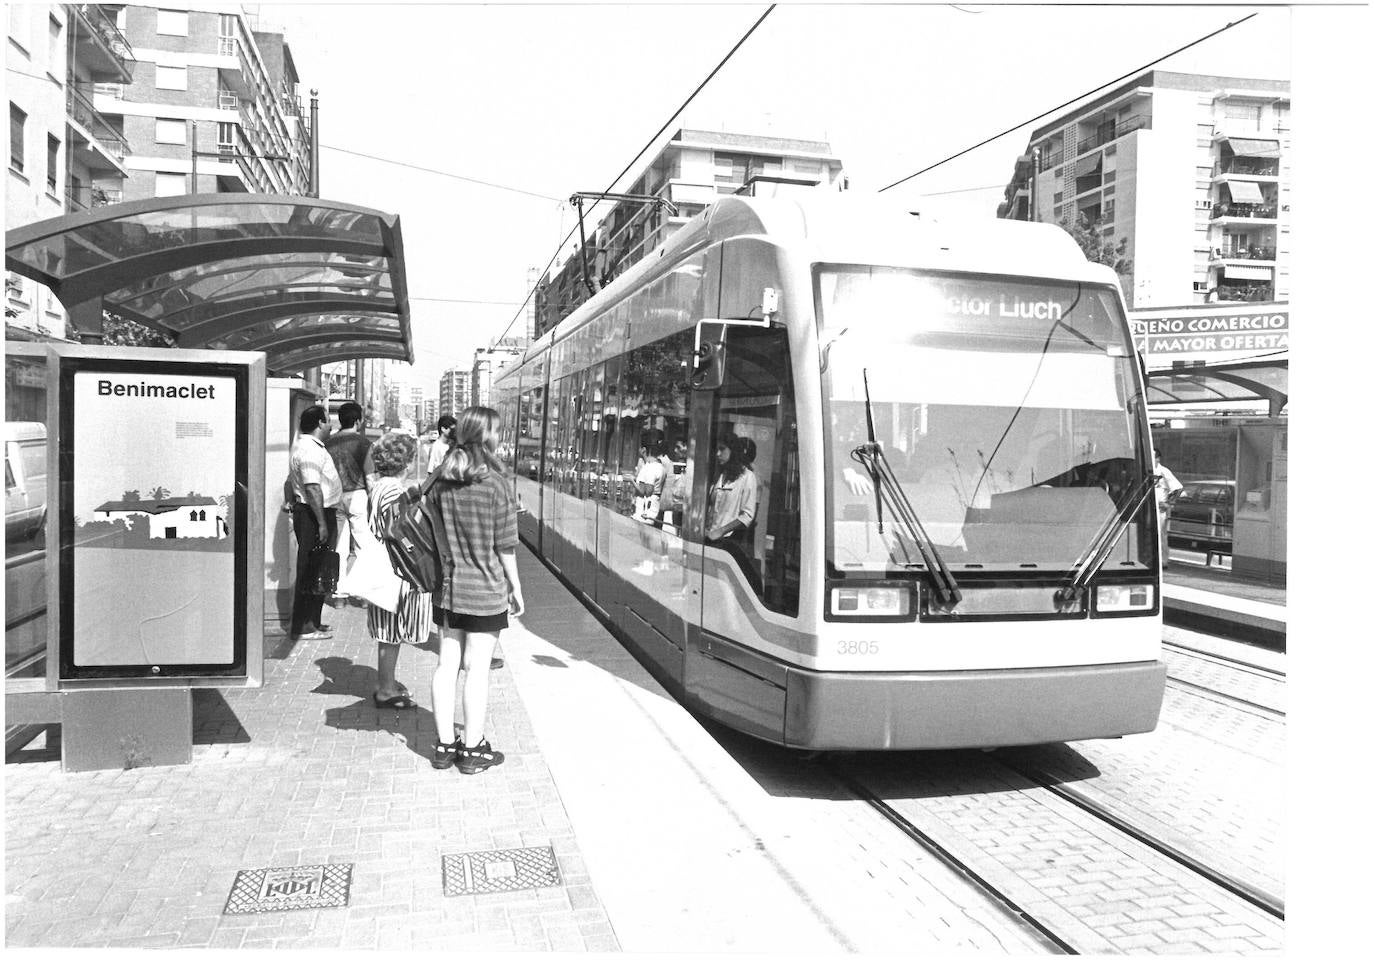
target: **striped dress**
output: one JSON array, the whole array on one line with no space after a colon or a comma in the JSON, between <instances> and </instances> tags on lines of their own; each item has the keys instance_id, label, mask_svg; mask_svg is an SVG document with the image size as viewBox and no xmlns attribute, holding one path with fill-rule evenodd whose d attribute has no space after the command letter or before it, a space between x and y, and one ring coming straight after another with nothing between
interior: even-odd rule
<instances>
[{"instance_id":1,"label":"striped dress","mask_svg":"<svg viewBox=\"0 0 1374 973\"><path fill-rule=\"evenodd\" d=\"M417 645L425 643L430 636L432 621L432 602L430 593L415 590L402 579L400 598L397 611L390 612L369 603L368 610L368 628L370 636L377 641L389 644L403 643ZM405 485L396 477L381 477L374 483L370 500L371 509L370 524L374 534L380 536L381 531L396 515L398 509L395 502L404 493Z\"/></svg>"}]
</instances>

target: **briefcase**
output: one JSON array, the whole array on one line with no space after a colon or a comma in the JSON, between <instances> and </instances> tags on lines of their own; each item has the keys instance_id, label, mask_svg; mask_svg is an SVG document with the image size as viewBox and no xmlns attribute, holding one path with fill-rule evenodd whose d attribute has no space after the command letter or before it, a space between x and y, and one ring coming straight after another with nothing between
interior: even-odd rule
<instances>
[{"instance_id":1,"label":"briefcase","mask_svg":"<svg viewBox=\"0 0 1374 973\"><path fill-rule=\"evenodd\" d=\"M333 596L338 586L340 571L340 559L337 551L326 546L317 546L310 551L308 558L305 577L299 580L307 594L322 597Z\"/></svg>"}]
</instances>

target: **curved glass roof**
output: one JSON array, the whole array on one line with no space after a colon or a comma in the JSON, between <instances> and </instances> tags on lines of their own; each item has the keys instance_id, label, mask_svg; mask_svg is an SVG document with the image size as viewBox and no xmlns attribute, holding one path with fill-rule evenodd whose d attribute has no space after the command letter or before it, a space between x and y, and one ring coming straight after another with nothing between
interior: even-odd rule
<instances>
[{"instance_id":1,"label":"curved glass roof","mask_svg":"<svg viewBox=\"0 0 1374 973\"><path fill-rule=\"evenodd\" d=\"M1186 366L1150 372L1148 378L1147 403L1153 405L1163 405L1187 403L1212 404L1258 399L1268 399L1270 416L1278 416L1288 403L1288 360Z\"/></svg>"},{"instance_id":2,"label":"curved glass roof","mask_svg":"<svg viewBox=\"0 0 1374 973\"><path fill-rule=\"evenodd\" d=\"M414 362L399 217L376 211L308 197L237 194L206 194L141 200L35 223L6 233L6 268L46 284L68 308L99 298L106 310L161 330L181 347L266 351L269 371L283 373L347 358L378 357Z\"/></svg>"}]
</instances>

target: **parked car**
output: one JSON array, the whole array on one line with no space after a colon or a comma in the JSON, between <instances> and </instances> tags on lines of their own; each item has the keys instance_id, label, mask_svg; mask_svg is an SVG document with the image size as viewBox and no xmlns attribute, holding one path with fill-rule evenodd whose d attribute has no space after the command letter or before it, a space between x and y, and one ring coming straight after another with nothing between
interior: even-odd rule
<instances>
[{"instance_id":1,"label":"parked car","mask_svg":"<svg viewBox=\"0 0 1374 973\"><path fill-rule=\"evenodd\" d=\"M1183 488L1174 499L1169 522L1169 540L1172 545L1189 546L1200 549L1231 552L1235 504L1235 484L1233 480L1198 480L1184 483Z\"/></svg>"},{"instance_id":2,"label":"parked car","mask_svg":"<svg viewBox=\"0 0 1374 973\"><path fill-rule=\"evenodd\" d=\"M5 421L5 477L6 497L5 516L7 541L25 540L39 534L44 526L46 513L47 440L45 424L35 422Z\"/></svg>"}]
</instances>

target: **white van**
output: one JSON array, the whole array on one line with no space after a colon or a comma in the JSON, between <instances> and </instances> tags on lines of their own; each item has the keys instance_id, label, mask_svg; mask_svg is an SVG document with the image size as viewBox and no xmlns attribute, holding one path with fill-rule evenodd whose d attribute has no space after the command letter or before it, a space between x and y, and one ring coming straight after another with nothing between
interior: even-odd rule
<instances>
[{"instance_id":1,"label":"white van","mask_svg":"<svg viewBox=\"0 0 1374 973\"><path fill-rule=\"evenodd\" d=\"M43 423L33 422L5 421L5 535L7 541L22 540L38 535L44 526L46 511L47 443L46 427Z\"/></svg>"}]
</instances>

